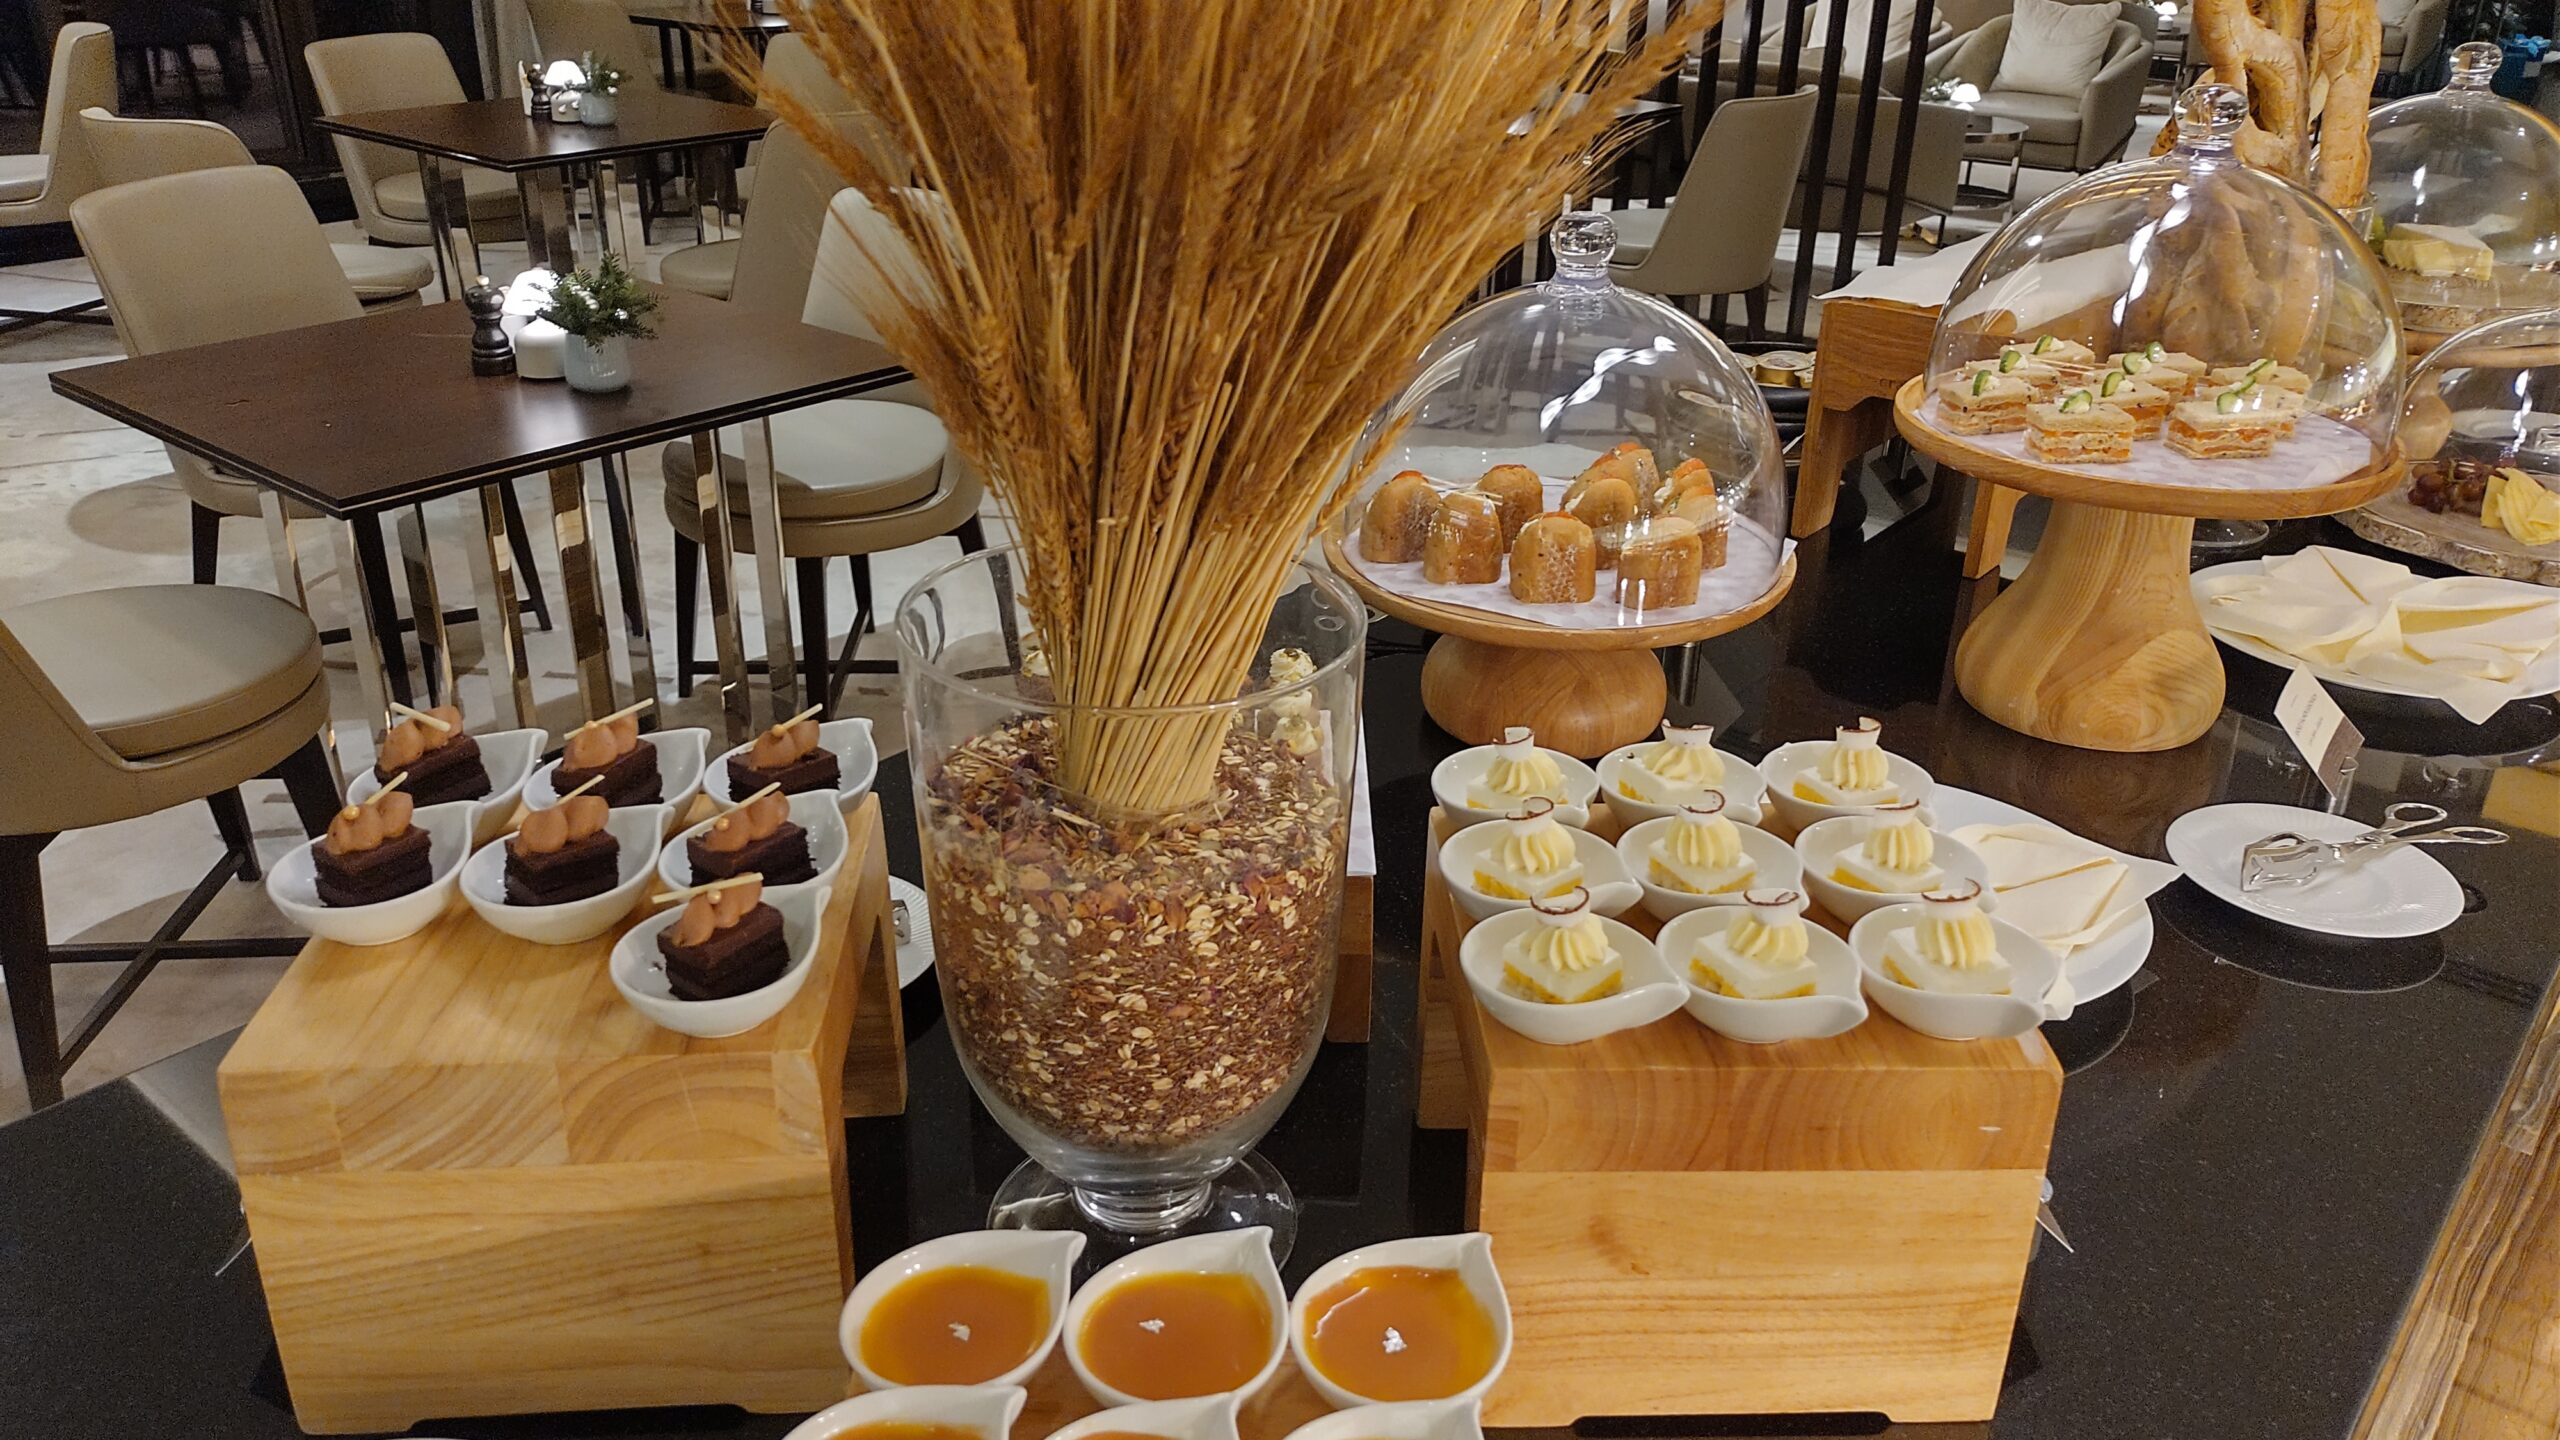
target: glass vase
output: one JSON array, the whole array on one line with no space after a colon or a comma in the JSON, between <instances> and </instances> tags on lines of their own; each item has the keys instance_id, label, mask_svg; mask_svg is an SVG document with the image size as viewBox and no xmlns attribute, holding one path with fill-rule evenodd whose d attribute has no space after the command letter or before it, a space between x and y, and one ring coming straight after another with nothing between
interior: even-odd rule
<instances>
[{"instance_id":1,"label":"glass vase","mask_svg":"<svg viewBox=\"0 0 2560 1440\"><path fill-rule=\"evenodd\" d=\"M1082 1230L1088 1266L1176 1233L1269 1224L1282 1259L1295 1233L1295 1201L1277 1171L1249 1152L1288 1104L1314 1060L1331 1001L1357 742L1365 611L1333 576L1293 566L1237 696L1215 704L1126 709L1059 705L1015 587L1020 572L1010 549L969 556L926 577L901 602L897 620L914 791L944 1011L965 1075L996 1120L1031 1158L997 1194L992 1226ZM1090 782L1100 763L1116 777L1106 802Z\"/></svg>"}]
</instances>

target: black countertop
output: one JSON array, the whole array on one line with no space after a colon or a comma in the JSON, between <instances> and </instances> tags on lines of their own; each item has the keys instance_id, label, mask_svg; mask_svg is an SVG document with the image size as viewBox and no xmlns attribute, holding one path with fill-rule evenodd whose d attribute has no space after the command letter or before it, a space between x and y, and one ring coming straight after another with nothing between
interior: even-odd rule
<instances>
[{"instance_id":1,"label":"black countertop","mask_svg":"<svg viewBox=\"0 0 2560 1440\"><path fill-rule=\"evenodd\" d=\"M2249 921L2181 881L2155 899L2159 942L2137 981L2047 1031L2069 1070L2050 1167L2057 1212L2076 1251L2044 1242L2032 1266L1998 1418L1988 1425L1887 1427L1876 1417L1649 1421L1641 1433L2050 1437L2341 1437L2349 1431L2551 975L2560 841L2528 830L2507 847L2440 852L2465 884L2473 912L2426 940L2348 945ZM231 1178L131 1082L119 1082L0 1131L0 1432L62 1440L293 1436L251 1256L216 1275L241 1233ZM1888 742L1949 782L2007 799L2112 845L2155 856L2175 815L2226 798L2306 803L2314 784L2268 718L2279 675L2231 655L2231 708L2203 741L2159 756L2101 755L2042 744L1990 725L1956 699L1944 673L1954 617L1989 592L1956 576L1951 507L1934 507L1872 541L1845 527L1802 547L1797 591L1766 622L1699 647L1686 684L1674 657L1674 718L1710 721L1745 756L1871 713L1886 722ZM1464 1138L1414 1129L1414 975L1428 766L1455 747L1419 711L1420 634L1389 623L1373 630L1366 706L1379 846L1377 1027L1368 1045L1331 1045L1265 1147L1307 1204L1291 1279L1359 1242L1461 1224ZM929 998L913 995L910 1112L850 1126L857 1257L870 1264L916 1238L973 1227L1019 1155L968 1093ZM2539 777L2520 763L2560 734L2560 709L2535 701L2473 728L2437 707L2342 695L2370 739L2349 813L2370 819L2394 799L2429 799L2467 820L2521 806L2560 829L2550 801L2510 798ZM456 1437L779 1437L792 1420L708 1409L433 1422L414 1433ZM881 774L894 871L917 873L904 765ZM2344 530L2321 523L2293 536L2347 544Z\"/></svg>"}]
</instances>

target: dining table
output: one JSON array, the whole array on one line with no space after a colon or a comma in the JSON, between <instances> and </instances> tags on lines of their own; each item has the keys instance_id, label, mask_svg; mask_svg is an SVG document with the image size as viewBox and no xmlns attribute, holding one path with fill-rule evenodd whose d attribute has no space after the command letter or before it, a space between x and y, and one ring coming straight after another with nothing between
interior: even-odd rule
<instances>
[{"instance_id":1,"label":"dining table","mask_svg":"<svg viewBox=\"0 0 2560 1440\"><path fill-rule=\"evenodd\" d=\"M632 23L656 31L663 83L668 87L696 88L698 81L696 50L697 39L715 47L733 37L742 38L760 57L773 37L792 30L791 18L766 7L709 0L645 0L625 6Z\"/></svg>"}]
</instances>

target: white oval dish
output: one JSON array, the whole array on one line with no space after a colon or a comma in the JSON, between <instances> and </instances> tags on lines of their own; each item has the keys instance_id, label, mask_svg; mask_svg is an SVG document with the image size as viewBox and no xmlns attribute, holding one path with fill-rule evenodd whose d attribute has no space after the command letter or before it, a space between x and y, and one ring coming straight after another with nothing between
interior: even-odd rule
<instances>
[{"instance_id":1,"label":"white oval dish","mask_svg":"<svg viewBox=\"0 0 2560 1440\"><path fill-rule=\"evenodd\" d=\"M1553 1045L1575 1044L1650 1024L1679 1010L1686 999L1686 985L1671 972L1650 940L1621 922L1602 918L1611 946L1621 955L1625 978L1622 990L1602 998L1569 1005L1548 1004L1513 995L1503 987L1503 948L1515 936L1541 921L1535 911L1520 909L1475 924L1461 940L1460 965L1471 990L1494 1019L1534 1042Z\"/></svg>"},{"instance_id":2,"label":"white oval dish","mask_svg":"<svg viewBox=\"0 0 2560 1440\"><path fill-rule=\"evenodd\" d=\"M1680 808L1662 805L1632 796L1620 788L1619 769L1631 758L1661 741L1648 740L1621 747L1602 757L1595 765L1600 794L1619 818L1631 826L1641 821L1673 817L1681 813ZM1765 785L1756 766L1720 748L1713 752L1726 764L1725 780L1714 789L1725 797L1724 816L1740 824L1756 824L1763 814Z\"/></svg>"},{"instance_id":3,"label":"white oval dish","mask_svg":"<svg viewBox=\"0 0 2560 1440\"><path fill-rule=\"evenodd\" d=\"M1815 995L1753 1001L1720 994L1697 982L1688 969L1688 958L1696 944L1721 932L1734 916L1732 907L1713 910L1694 910L1666 922L1656 942L1665 962L1688 988L1687 1014L1718 1034L1746 1043L1766 1044L1839 1035L1864 1022L1870 1012L1862 993L1862 968L1847 942L1821 926L1807 921L1808 957L1817 970Z\"/></svg>"},{"instance_id":4,"label":"white oval dish","mask_svg":"<svg viewBox=\"0 0 2560 1440\"><path fill-rule=\"evenodd\" d=\"M610 977L623 998L645 1017L665 1028L697 1038L717 1038L743 1033L773 1018L797 995L812 970L822 914L830 894L828 886L802 886L766 898L782 914L791 960L784 973L771 983L737 996L701 1001L679 1000L668 988L656 946L657 935L673 923L684 907L671 904L630 928L615 945L609 960Z\"/></svg>"},{"instance_id":5,"label":"white oval dish","mask_svg":"<svg viewBox=\"0 0 2560 1440\"><path fill-rule=\"evenodd\" d=\"M1433 770L1431 780L1432 791L1443 811L1459 826L1470 826L1505 817L1510 811L1477 808L1467 801L1469 787L1483 774L1497 747L1487 745L1461 750L1443 759ZM1571 756L1542 746L1540 750L1556 763L1561 773L1564 799L1553 811L1556 820L1577 829L1588 823L1591 803L1600 786L1598 776L1591 766Z\"/></svg>"},{"instance_id":6,"label":"white oval dish","mask_svg":"<svg viewBox=\"0 0 2560 1440\"><path fill-rule=\"evenodd\" d=\"M1111 1433L1143 1435L1168 1440L1237 1440L1238 1399L1232 1391L1210 1396L1151 1402L1103 1409L1055 1431L1047 1440L1083 1440L1089 1436Z\"/></svg>"},{"instance_id":7,"label":"white oval dish","mask_svg":"<svg viewBox=\"0 0 2560 1440\"><path fill-rule=\"evenodd\" d=\"M916 1386L876 1391L848 1399L819 1411L790 1430L783 1440L831 1440L858 1426L887 1422L938 1424L969 1430L981 1440L1007 1440L1028 1398L1021 1386Z\"/></svg>"},{"instance_id":8,"label":"white oval dish","mask_svg":"<svg viewBox=\"0 0 2560 1440\"><path fill-rule=\"evenodd\" d=\"M711 732L706 728L686 727L645 734L640 738L658 747L661 785L659 804L667 806L672 816L681 816L702 782ZM525 783L523 798L529 808L546 808L557 803L557 792L552 783L560 762L556 758L539 766Z\"/></svg>"},{"instance_id":9,"label":"white oval dish","mask_svg":"<svg viewBox=\"0 0 2560 1440\"><path fill-rule=\"evenodd\" d=\"M2439 859L2416 846L2401 846L2325 874L2311 884L2245 892L2241 887L2242 850L2275 833L2290 831L2314 840L2335 842L2356 838L2374 827L2367 822L2291 806L2260 803L2228 803L2200 808L2177 818L2166 832L2165 847L2190 880L2217 898L2255 916L2318 933L2357 938L2401 938L2434 933L2461 916L2464 902L2460 883Z\"/></svg>"},{"instance_id":10,"label":"white oval dish","mask_svg":"<svg viewBox=\"0 0 2560 1440\"><path fill-rule=\"evenodd\" d=\"M833 791L811 791L790 797L789 817L806 831L816 873L811 880L787 885L766 885L765 894L770 897L803 889L831 886L849 852L849 831ZM693 874L687 851L688 840L708 830L720 817L716 815L684 829L668 840L658 854L657 874L669 889L684 889L700 883Z\"/></svg>"},{"instance_id":11,"label":"white oval dish","mask_svg":"<svg viewBox=\"0 0 2560 1440\"><path fill-rule=\"evenodd\" d=\"M296 846L270 865L266 885L267 895L289 922L317 937L352 946L375 946L406 939L432 923L450 903L471 847L474 802L455 802L414 809L411 823L428 832L431 881L415 892L367 906L335 907L322 904L316 890L315 840Z\"/></svg>"},{"instance_id":12,"label":"white oval dish","mask_svg":"<svg viewBox=\"0 0 2560 1440\"><path fill-rule=\"evenodd\" d=\"M2048 1004L2045 1000L2061 973L2061 964L2049 948L2014 925L1992 918L2000 955L2013 969L2011 995L1947 995L1906 986L1884 974L1880 963L1886 936L1915 924L1927 910L1926 903L1907 903L1878 908L1852 926L1848 943L1860 963L1864 990L1878 1006L1911 1029L1945 1040L1977 1040L2021 1035L2049 1020L2067 1018L2071 1006Z\"/></svg>"},{"instance_id":13,"label":"white oval dish","mask_svg":"<svg viewBox=\"0 0 2560 1440\"><path fill-rule=\"evenodd\" d=\"M1709 896L1663 887L1650 879L1650 846L1674 823L1675 816L1646 820L1626 831L1615 845L1621 862L1642 893L1644 909L1663 921L1703 908L1736 906L1743 903L1743 890ZM1801 869L1795 849L1787 841L1750 825L1736 823L1745 854L1755 862L1755 873L1745 889L1801 889Z\"/></svg>"},{"instance_id":14,"label":"white oval dish","mask_svg":"<svg viewBox=\"0 0 2560 1440\"><path fill-rule=\"evenodd\" d=\"M484 846L505 833L525 786L540 761L549 733L537 728L494 731L473 735L480 748L482 761L493 788L490 795L467 803L473 806L474 844ZM382 788L372 765L348 777L347 803L361 804Z\"/></svg>"},{"instance_id":15,"label":"white oval dish","mask_svg":"<svg viewBox=\"0 0 2560 1440\"><path fill-rule=\"evenodd\" d=\"M1031 1354L1015 1366L981 1383L984 1387L1020 1385L1048 1359L1062 1332L1073 1283L1073 1266L1085 1247L1085 1236L1075 1232L1032 1230L984 1230L943 1236L912 1246L874 1267L854 1288L839 1315L839 1344L849 1364L868 1390L900 1389L900 1383L879 1375L863 1360L860 1342L862 1327L881 1300L902 1282L925 1272L956 1266L976 1266L1040 1280L1049 1288L1050 1318L1045 1334Z\"/></svg>"},{"instance_id":16,"label":"white oval dish","mask_svg":"<svg viewBox=\"0 0 2560 1440\"><path fill-rule=\"evenodd\" d=\"M1789 833L1799 832L1822 819L1873 813L1882 806L1835 806L1803 799L1792 794L1792 782L1799 773L1818 764L1833 741L1798 741L1775 748L1762 761L1757 769L1765 786L1767 806ZM1898 790L1893 803L1916 800L1925 803L1934 783L1925 768L1902 756L1885 750L1890 779Z\"/></svg>"},{"instance_id":17,"label":"white oval dish","mask_svg":"<svg viewBox=\"0 0 2560 1440\"><path fill-rule=\"evenodd\" d=\"M647 888L666 818L663 806L608 810L606 828L619 843L616 887L596 896L550 905L517 905L505 901L506 839L480 846L463 868L460 887L467 904L496 930L534 944L561 945L578 943L598 937L628 914Z\"/></svg>"},{"instance_id":18,"label":"white oval dish","mask_svg":"<svg viewBox=\"0 0 2560 1440\"><path fill-rule=\"evenodd\" d=\"M1864 840L1862 816L1838 816L1814 822L1800 833L1794 843L1807 893L1831 915L1851 925L1868 914L1889 905L1916 902L1924 892L1886 893L1845 886L1830 878L1833 863L1841 853ZM1986 912L1996 911L1996 898L1987 885L1987 868L1976 852L1946 834L1931 829L1932 859L1945 874L1932 891L1961 891L1968 880L1980 890L1979 905Z\"/></svg>"},{"instance_id":19,"label":"white oval dish","mask_svg":"<svg viewBox=\"0 0 2560 1440\"><path fill-rule=\"evenodd\" d=\"M1472 884L1474 861L1500 841L1502 832L1498 826L1484 825L1465 827L1442 844L1439 851L1440 873L1454 901L1471 919L1482 921L1504 913L1529 909L1529 901L1485 895ZM1581 885L1589 893L1593 912L1607 917L1620 914L1641 900L1643 891L1626 872L1619 851L1608 842L1584 830L1566 826L1585 873Z\"/></svg>"},{"instance_id":20,"label":"white oval dish","mask_svg":"<svg viewBox=\"0 0 2560 1440\"><path fill-rule=\"evenodd\" d=\"M1302 1283L1290 1307L1290 1348L1301 1371L1328 1403L1339 1409L1386 1403L1344 1388L1322 1373L1307 1354L1311 1300L1361 1269L1383 1266L1404 1266L1457 1271L1468 1292L1492 1322L1496 1342L1493 1360L1485 1376L1465 1390L1431 1403L1478 1402L1506 1367L1513 1347L1513 1325L1505 1290L1493 1261L1491 1237L1483 1232L1405 1238L1357 1248L1321 1266Z\"/></svg>"},{"instance_id":21,"label":"white oval dish","mask_svg":"<svg viewBox=\"0 0 2560 1440\"><path fill-rule=\"evenodd\" d=\"M1472 1399L1355 1406L1311 1421L1291 1432L1286 1440L1483 1440L1478 1401Z\"/></svg>"},{"instance_id":22,"label":"white oval dish","mask_svg":"<svg viewBox=\"0 0 2560 1440\"><path fill-rule=\"evenodd\" d=\"M833 788L840 798L841 807L849 810L873 789L879 764L872 721L864 717L820 722L819 745L836 756L839 763L839 784ZM755 743L751 740L711 758L702 776L702 792L727 807L742 797L732 794L728 773L728 762Z\"/></svg>"},{"instance_id":23,"label":"white oval dish","mask_svg":"<svg viewBox=\"0 0 2560 1440\"><path fill-rule=\"evenodd\" d=\"M1105 1384L1092 1373L1083 1354L1082 1329L1094 1304L1118 1285L1135 1277L1164 1273L1221 1273L1248 1276L1265 1300L1270 1331L1269 1354L1252 1379L1233 1393L1241 1403L1259 1393L1276 1373L1286 1351L1287 1299L1269 1246L1270 1227L1255 1227L1190 1236L1145 1247L1109 1264L1078 1289L1065 1316L1065 1347L1072 1370L1089 1394L1106 1408L1143 1404L1143 1398Z\"/></svg>"}]
</instances>

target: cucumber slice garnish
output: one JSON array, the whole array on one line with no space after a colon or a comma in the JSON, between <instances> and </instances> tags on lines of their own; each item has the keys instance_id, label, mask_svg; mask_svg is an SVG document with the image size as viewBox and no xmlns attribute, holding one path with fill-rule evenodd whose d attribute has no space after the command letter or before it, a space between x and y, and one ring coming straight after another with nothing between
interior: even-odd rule
<instances>
[{"instance_id":1,"label":"cucumber slice garnish","mask_svg":"<svg viewBox=\"0 0 2560 1440\"><path fill-rule=\"evenodd\" d=\"M2064 395L2059 406L2060 413L2075 414L2088 412L2093 408L2095 401L2088 390L2076 390Z\"/></svg>"},{"instance_id":2,"label":"cucumber slice garnish","mask_svg":"<svg viewBox=\"0 0 2560 1440\"><path fill-rule=\"evenodd\" d=\"M2246 398L2254 387L2242 386L2221 392L2216 398L2216 408L2219 413L2230 414L2239 412L2243 407Z\"/></svg>"},{"instance_id":3,"label":"cucumber slice garnish","mask_svg":"<svg viewBox=\"0 0 2560 1440\"><path fill-rule=\"evenodd\" d=\"M2032 348L2032 354L2044 354L2058 343L2055 337L2049 335L2039 336Z\"/></svg>"},{"instance_id":4,"label":"cucumber slice garnish","mask_svg":"<svg viewBox=\"0 0 2560 1440\"><path fill-rule=\"evenodd\" d=\"M2244 380L2253 382L2269 371L2276 364L2271 358L2260 358L2250 365L2244 375Z\"/></svg>"},{"instance_id":5,"label":"cucumber slice garnish","mask_svg":"<svg viewBox=\"0 0 2560 1440\"><path fill-rule=\"evenodd\" d=\"M2166 352L2162 342L2156 340L2147 344L2140 353L2147 359L2155 361L2163 357Z\"/></svg>"},{"instance_id":6,"label":"cucumber slice garnish","mask_svg":"<svg viewBox=\"0 0 2560 1440\"><path fill-rule=\"evenodd\" d=\"M2099 394L2104 397L2113 397L2119 389L2129 378L2124 372L2118 371L2109 373L2103 377Z\"/></svg>"},{"instance_id":7,"label":"cucumber slice garnish","mask_svg":"<svg viewBox=\"0 0 2560 1440\"><path fill-rule=\"evenodd\" d=\"M1988 370L1976 371L1973 377L1971 393L1976 396L1985 395L1989 384L1994 377L1994 373Z\"/></svg>"},{"instance_id":8,"label":"cucumber slice garnish","mask_svg":"<svg viewBox=\"0 0 2560 1440\"><path fill-rule=\"evenodd\" d=\"M2012 348L2001 351L1998 367L2000 373L2006 374L2011 372L2023 357L2021 351Z\"/></svg>"}]
</instances>

